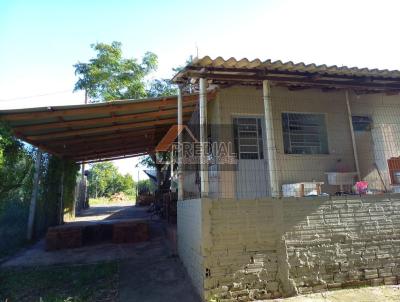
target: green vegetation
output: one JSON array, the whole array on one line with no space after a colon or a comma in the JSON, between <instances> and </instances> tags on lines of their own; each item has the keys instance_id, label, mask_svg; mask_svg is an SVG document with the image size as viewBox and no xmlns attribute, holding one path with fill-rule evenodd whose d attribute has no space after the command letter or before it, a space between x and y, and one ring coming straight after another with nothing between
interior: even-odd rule
<instances>
[{"instance_id":1,"label":"green vegetation","mask_svg":"<svg viewBox=\"0 0 400 302\"><path fill-rule=\"evenodd\" d=\"M136 191L135 190L136 187L132 176L128 174L124 175L121 174L116 167L112 162L104 162L102 163L95 163L90 166L90 171L88 179L89 181L89 185L88 190L89 194L89 198L108 197L108 198L117 193L122 192L129 196L135 196Z\"/></svg>"},{"instance_id":2,"label":"green vegetation","mask_svg":"<svg viewBox=\"0 0 400 302\"><path fill-rule=\"evenodd\" d=\"M0 301L9 301L50 302L107 301L117 301L118 275L119 268L117 262L108 262L86 265L62 266L52 267L9 269L2 269L0 272Z\"/></svg>"},{"instance_id":3,"label":"green vegetation","mask_svg":"<svg viewBox=\"0 0 400 302\"><path fill-rule=\"evenodd\" d=\"M91 44L91 48L96 52L96 56L87 63L78 62L74 65L75 73L79 78L75 85L75 91L80 90L85 90L92 102L102 102L114 100L129 99L133 99L170 95L176 94L176 88L167 80L155 80L150 82L146 82L145 78L152 72L156 70L158 65L158 56L151 52L146 52L140 63L137 59L128 58L124 58L122 52L122 43L114 41L110 44L102 43Z\"/></svg>"},{"instance_id":4,"label":"green vegetation","mask_svg":"<svg viewBox=\"0 0 400 302\"><path fill-rule=\"evenodd\" d=\"M14 252L19 248L27 244L26 238L27 232L27 225L29 206L32 189L33 164L37 155L33 148L20 142L12 136L8 126L5 124L0 124L0 258L8 255ZM73 197L78 167L75 163L62 160L56 157L45 154L42 157L42 161L36 211L35 222L34 237L38 238L45 232L48 226L56 225L59 221L60 205L61 181L62 169L64 169L64 213L67 215L73 215L72 211L74 198Z\"/></svg>"}]
</instances>

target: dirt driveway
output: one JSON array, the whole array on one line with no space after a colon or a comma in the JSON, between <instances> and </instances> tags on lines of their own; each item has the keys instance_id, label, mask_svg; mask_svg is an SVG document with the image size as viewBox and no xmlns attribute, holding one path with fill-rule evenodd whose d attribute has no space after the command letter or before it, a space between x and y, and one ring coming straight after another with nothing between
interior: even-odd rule
<instances>
[{"instance_id":1,"label":"dirt driveway","mask_svg":"<svg viewBox=\"0 0 400 302\"><path fill-rule=\"evenodd\" d=\"M44 248L45 244L43 240L23 251L1 266L7 268L14 268L44 266L71 265L90 263L99 263L113 261L117 261L119 266L118 297L121 302L147 301L151 302L200 301L179 259L174 253L165 235L165 226L163 222L157 219L149 220L150 234L150 241L133 244L116 244L108 243L77 248L47 252ZM92 221L106 219L122 219L133 218L150 219L147 208L130 206L124 206L118 205L107 205L95 206L82 212L77 219L78 223L82 221Z\"/></svg>"},{"instance_id":2,"label":"dirt driveway","mask_svg":"<svg viewBox=\"0 0 400 302\"><path fill-rule=\"evenodd\" d=\"M34 246L20 253L1 266L6 267L24 267L64 265L74 265L82 263L101 263L109 261L117 261L119 268L118 293L119 301L124 302L136 301L147 302L173 302L177 301L192 302L200 301L194 290L183 266L171 247L165 236L165 226L161 220L150 220L150 227L151 239L147 242L135 244L113 244L109 243L73 249L48 252L44 251L44 242L40 242ZM348 289L275 300L272 301L297 302L375 302L386 301L391 302L400 301L400 286L382 286L380 287L368 287L357 289ZM106 205L102 206L96 206L82 212L78 219L79 221L108 219L139 218L150 218L145 208L117 205Z\"/></svg>"}]
</instances>

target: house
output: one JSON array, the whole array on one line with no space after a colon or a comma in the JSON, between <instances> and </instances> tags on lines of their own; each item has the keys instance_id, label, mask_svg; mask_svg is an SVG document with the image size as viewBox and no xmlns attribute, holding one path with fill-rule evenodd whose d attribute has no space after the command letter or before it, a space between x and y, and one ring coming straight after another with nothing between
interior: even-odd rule
<instances>
[{"instance_id":1,"label":"house","mask_svg":"<svg viewBox=\"0 0 400 302\"><path fill-rule=\"evenodd\" d=\"M243 60L204 57L193 61L172 78L179 86L178 96L93 104L0 111L0 120L7 122L17 137L49 153L80 163L94 162L154 153L158 145L170 152L169 146L177 137L173 159L178 186L177 227L178 253L198 293L204 300L243 301L272 298L353 286L396 284L400 281L400 187L400 71L299 64L256 60ZM368 194L349 194L355 181L368 183Z\"/></svg>"},{"instance_id":2,"label":"house","mask_svg":"<svg viewBox=\"0 0 400 302\"><path fill-rule=\"evenodd\" d=\"M353 284L365 284L396 283L400 261L396 253L400 252L399 235L399 200L396 173L387 162L400 156L400 71L354 68L309 64L311 65L255 60L243 60L204 57L193 61L173 78L182 90L199 90L199 105L187 125L199 139L198 165L184 165L185 155L178 152L180 192L178 206L178 250L196 288L203 299L260 299L316 291ZM368 182L369 195L334 196L338 191L350 192L356 180ZM284 188L301 188L303 194L314 187L311 194L319 196L298 198L282 198ZM233 146L233 152L222 155L217 153L220 145ZM225 157L233 155L236 163L226 164ZM210 90L217 94L211 102L206 99Z\"/></svg>"}]
</instances>

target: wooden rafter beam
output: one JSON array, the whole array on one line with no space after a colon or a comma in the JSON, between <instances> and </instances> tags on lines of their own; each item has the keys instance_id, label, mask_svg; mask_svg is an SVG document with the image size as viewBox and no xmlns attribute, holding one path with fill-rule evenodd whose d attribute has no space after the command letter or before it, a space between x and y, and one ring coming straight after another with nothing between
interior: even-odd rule
<instances>
[{"instance_id":1,"label":"wooden rafter beam","mask_svg":"<svg viewBox=\"0 0 400 302\"><path fill-rule=\"evenodd\" d=\"M350 74L340 74L317 72L304 71L288 70L282 70L263 68L241 68L231 67L233 68L225 67L217 67L209 66L205 67L201 66L188 66L186 74L193 72L200 73L198 72L217 73L239 73L251 75L257 75L261 76L274 75L297 76L307 77L315 79L321 78L342 79L347 79L349 80L358 79L366 81L371 81L375 80L378 81L395 82L400 83L400 78L398 77L373 76L367 75L361 76L357 76Z\"/></svg>"},{"instance_id":2,"label":"wooden rafter beam","mask_svg":"<svg viewBox=\"0 0 400 302\"><path fill-rule=\"evenodd\" d=\"M159 119L164 116L168 116L176 114L176 109L168 109L166 110L161 110L143 113L135 114L131 114L108 117L85 119L59 122L31 125L18 126L13 128L15 133L19 133L39 131L46 130L55 130L64 128L83 127L95 126L99 124L106 123L124 123L140 119L152 118ZM183 113L187 114L192 112L195 110L195 106L191 105L191 106L183 108Z\"/></svg>"},{"instance_id":3,"label":"wooden rafter beam","mask_svg":"<svg viewBox=\"0 0 400 302\"><path fill-rule=\"evenodd\" d=\"M114 151L116 152L120 150L143 150L141 151L148 150L152 150L155 148L155 144L150 142L145 144L141 144L136 142L134 143L129 143L118 145L111 145L105 146L101 148L92 148L80 150L75 150L72 156L73 157L81 157L86 156L95 155L112 152Z\"/></svg>"},{"instance_id":4,"label":"wooden rafter beam","mask_svg":"<svg viewBox=\"0 0 400 302\"><path fill-rule=\"evenodd\" d=\"M307 77L285 76L276 76L253 74L254 75L244 74L218 74L203 72L205 73L189 73L190 77L198 78L202 77L211 80L231 82L244 82L248 81L261 82L264 80L269 80L278 83L284 83L288 85L307 85L313 87L334 87L346 89L348 88L370 90L377 90L381 91L392 90L400 90L400 81L395 83L390 82L386 83L366 82L363 80L357 80L353 79L347 80L338 80L314 79Z\"/></svg>"},{"instance_id":5,"label":"wooden rafter beam","mask_svg":"<svg viewBox=\"0 0 400 302\"><path fill-rule=\"evenodd\" d=\"M68 157L71 159L77 161L85 161L95 159L120 156L138 154L146 154L152 151L153 150L143 150L143 148L132 149L126 148L122 148L116 151L112 151L99 153L83 156L74 156Z\"/></svg>"},{"instance_id":6,"label":"wooden rafter beam","mask_svg":"<svg viewBox=\"0 0 400 302\"><path fill-rule=\"evenodd\" d=\"M4 112L0 113L0 119L7 121L16 121L48 119L51 118L78 116L83 116L97 114L109 114L110 112L131 111L153 110L158 108L159 110L171 108L175 108L177 104L177 99L175 95L174 97L168 97L158 100L151 100L133 101L130 103L123 103L116 101L100 105L88 105L76 108L66 109L60 109L49 107L47 111L12 113L8 114ZM192 94L183 96L183 102L185 106L191 104L196 104L198 100L199 95ZM216 95L216 91L208 92L208 99L214 99Z\"/></svg>"},{"instance_id":7,"label":"wooden rafter beam","mask_svg":"<svg viewBox=\"0 0 400 302\"><path fill-rule=\"evenodd\" d=\"M67 131L41 135L35 135L27 136L27 139L34 141L42 141L63 138L74 136L95 134L96 133L106 133L115 131L119 131L131 129L140 128L150 127L150 128L162 125L172 124L176 123L176 118L172 118L168 119L162 119L154 121L150 121L138 123L119 125L101 127L78 130ZM185 119L188 120L188 118Z\"/></svg>"},{"instance_id":8,"label":"wooden rafter beam","mask_svg":"<svg viewBox=\"0 0 400 302\"><path fill-rule=\"evenodd\" d=\"M108 134L97 134L85 137L78 138L74 137L62 138L59 140L55 140L50 142L52 146L75 145L75 144L79 145L83 143L98 142L102 141L116 138L133 137L142 137L146 138L146 134L148 136L155 135L156 131L156 127L151 129L137 130L129 130L121 132ZM169 128L169 126L164 126L157 128L157 132L162 131Z\"/></svg>"},{"instance_id":9,"label":"wooden rafter beam","mask_svg":"<svg viewBox=\"0 0 400 302\"><path fill-rule=\"evenodd\" d=\"M148 153L138 153L136 154L120 156L108 157L103 158L95 159L84 161L79 161L78 159L77 163L89 163L87 164L94 163L102 162L106 161L117 160L129 158L135 157L142 156Z\"/></svg>"},{"instance_id":10,"label":"wooden rafter beam","mask_svg":"<svg viewBox=\"0 0 400 302\"><path fill-rule=\"evenodd\" d=\"M90 152L94 150L105 150L111 148L115 148L119 146L128 147L135 146L139 147L142 146L146 147L151 146L155 146L158 142L154 139L150 139L143 142L143 140L126 140L110 141L106 143L100 144L88 144L84 146L78 147L80 146L75 146L72 148L66 148L64 149L64 153L70 152L74 154L77 154L86 152Z\"/></svg>"}]
</instances>

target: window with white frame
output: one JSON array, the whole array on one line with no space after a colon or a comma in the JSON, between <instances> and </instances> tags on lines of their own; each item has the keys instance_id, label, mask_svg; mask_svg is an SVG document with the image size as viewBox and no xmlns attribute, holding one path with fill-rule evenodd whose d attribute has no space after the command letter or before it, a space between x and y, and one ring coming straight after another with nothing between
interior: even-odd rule
<instances>
[{"instance_id":1,"label":"window with white frame","mask_svg":"<svg viewBox=\"0 0 400 302\"><path fill-rule=\"evenodd\" d=\"M294 113L282 113L282 122L284 145L284 152L287 154L329 154L328 147L327 133L324 114Z\"/></svg>"},{"instance_id":2,"label":"window with white frame","mask_svg":"<svg viewBox=\"0 0 400 302\"><path fill-rule=\"evenodd\" d=\"M233 118L234 131L235 149L237 155L239 159L263 159L263 146L262 133L261 118L249 117L243 117L239 118Z\"/></svg>"}]
</instances>

